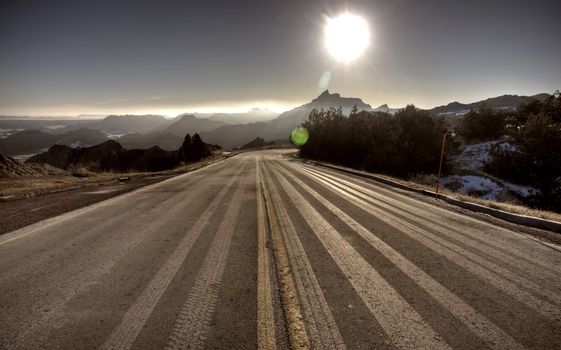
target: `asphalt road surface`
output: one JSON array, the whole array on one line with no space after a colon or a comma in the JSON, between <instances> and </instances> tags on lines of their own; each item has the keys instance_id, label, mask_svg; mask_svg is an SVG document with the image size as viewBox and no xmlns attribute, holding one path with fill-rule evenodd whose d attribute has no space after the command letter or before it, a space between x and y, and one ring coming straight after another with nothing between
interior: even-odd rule
<instances>
[{"instance_id":1,"label":"asphalt road surface","mask_svg":"<svg viewBox=\"0 0 561 350\"><path fill-rule=\"evenodd\" d=\"M517 232L422 201L403 192L365 180L291 160L278 150L242 154L188 174L182 175L0 236L0 349L8 349L328 349L477 349L561 349L561 251Z\"/></svg>"}]
</instances>

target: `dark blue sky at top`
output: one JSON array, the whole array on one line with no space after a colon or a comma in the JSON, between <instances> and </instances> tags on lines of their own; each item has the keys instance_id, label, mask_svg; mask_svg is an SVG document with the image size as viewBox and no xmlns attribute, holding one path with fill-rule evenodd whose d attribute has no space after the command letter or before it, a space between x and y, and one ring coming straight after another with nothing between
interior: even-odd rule
<instances>
[{"instance_id":1,"label":"dark blue sky at top","mask_svg":"<svg viewBox=\"0 0 561 350\"><path fill-rule=\"evenodd\" d=\"M506 93L533 94L561 89L561 19L561 1L514 1L498 0L446 1L431 0L355 1L152 1L99 0L38 1L2 1L0 13L0 114L62 114L126 112L158 112L170 114L202 108L244 108L256 105L284 109L309 100L318 94L318 81L325 70L332 73L329 90L360 98L373 105L387 103L394 107L412 103L422 107L430 107L456 100L469 102ZM371 29L372 43L361 59L346 66L331 58L323 47L323 27L326 16L332 16L347 11L366 17Z\"/></svg>"}]
</instances>

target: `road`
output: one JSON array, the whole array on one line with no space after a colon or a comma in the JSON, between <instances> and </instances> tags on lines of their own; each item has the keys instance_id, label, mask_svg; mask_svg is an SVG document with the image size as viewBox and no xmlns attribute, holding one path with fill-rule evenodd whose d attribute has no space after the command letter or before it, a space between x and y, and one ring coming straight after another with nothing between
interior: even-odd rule
<instances>
[{"instance_id":1,"label":"road","mask_svg":"<svg viewBox=\"0 0 561 350\"><path fill-rule=\"evenodd\" d=\"M561 348L561 251L527 236L470 216L466 216L386 186L292 160L279 150L245 153L194 172L182 175L0 236L0 349L306 349L475 349L557 349Z\"/></svg>"}]
</instances>

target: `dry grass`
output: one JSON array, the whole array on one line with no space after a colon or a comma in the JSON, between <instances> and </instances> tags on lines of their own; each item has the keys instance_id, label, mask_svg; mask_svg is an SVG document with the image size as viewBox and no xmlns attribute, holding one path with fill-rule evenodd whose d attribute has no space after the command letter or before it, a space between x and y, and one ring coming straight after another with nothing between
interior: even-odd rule
<instances>
[{"instance_id":1,"label":"dry grass","mask_svg":"<svg viewBox=\"0 0 561 350\"><path fill-rule=\"evenodd\" d=\"M94 183L99 183L98 179L79 178L71 176L52 176L48 177L32 177L10 178L4 178L0 179L0 197L28 197L61 190L82 187Z\"/></svg>"},{"instance_id":2,"label":"dry grass","mask_svg":"<svg viewBox=\"0 0 561 350\"><path fill-rule=\"evenodd\" d=\"M459 199L469 202L471 202L493 208L502 210L508 212L529 216L537 217L545 219L554 221L561 222L561 214L559 213L552 212L529 208L522 205L512 203L504 202L498 202L489 200L485 200L462 194L456 193L452 194Z\"/></svg>"},{"instance_id":3,"label":"dry grass","mask_svg":"<svg viewBox=\"0 0 561 350\"><path fill-rule=\"evenodd\" d=\"M561 213L552 212L543 210L533 209L517 203L507 202L500 202L482 199L468 195L452 191L448 189L440 187L439 192L460 200L477 204L492 208L523 215L536 217L561 222ZM383 175L375 174L378 176L382 177L414 187L431 191L435 191L436 177L433 175L420 175L408 180L404 180Z\"/></svg>"},{"instance_id":4,"label":"dry grass","mask_svg":"<svg viewBox=\"0 0 561 350\"><path fill-rule=\"evenodd\" d=\"M460 193L455 192L445 188L440 187L439 192L449 196L463 201L477 204L492 208L501 210L512 213L517 214L541 218L554 221L561 222L561 213L554 212L535 209L533 209L517 203L486 200ZM375 175L380 177L406 185L413 188L426 190L434 192L436 185L436 175L419 175L406 180L385 175L376 173Z\"/></svg>"}]
</instances>

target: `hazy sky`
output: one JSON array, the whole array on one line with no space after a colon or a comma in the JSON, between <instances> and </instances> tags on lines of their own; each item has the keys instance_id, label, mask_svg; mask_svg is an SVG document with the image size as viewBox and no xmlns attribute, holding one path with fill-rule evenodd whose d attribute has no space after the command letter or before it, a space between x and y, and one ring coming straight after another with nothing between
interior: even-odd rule
<instances>
[{"instance_id":1,"label":"hazy sky","mask_svg":"<svg viewBox=\"0 0 561 350\"><path fill-rule=\"evenodd\" d=\"M396 108L411 103L426 108L454 101L470 102L502 94L533 94L561 89L561 1L472 0L312 1L297 0L271 1L206 1L44 0L6 0L0 6L0 115L63 115L85 113L158 113L172 115L193 110L243 110L256 106L284 110L308 101L319 94L318 82L325 71L331 71L330 91L360 98L374 106L386 103ZM340 64L328 55L323 42L324 19L346 11L362 16L368 21L371 32L371 45L362 57L348 65Z\"/></svg>"}]
</instances>

